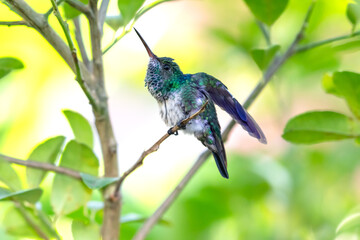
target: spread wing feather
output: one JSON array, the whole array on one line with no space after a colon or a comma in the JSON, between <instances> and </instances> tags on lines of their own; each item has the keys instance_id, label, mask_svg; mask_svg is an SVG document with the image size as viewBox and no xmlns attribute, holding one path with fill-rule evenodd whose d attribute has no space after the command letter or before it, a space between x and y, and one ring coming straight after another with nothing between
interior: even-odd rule
<instances>
[{"instance_id":1,"label":"spread wing feather","mask_svg":"<svg viewBox=\"0 0 360 240\"><path fill-rule=\"evenodd\" d=\"M198 86L200 86L201 90L206 93L206 94L211 100L225 111L238 123L248 132L250 136L257 138L260 142L265 144L267 142L264 133L256 122L251 116L231 94L225 85L215 78L205 73L197 73L192 76L192 80L196 81Z\"/></svg>"}]
</instances>

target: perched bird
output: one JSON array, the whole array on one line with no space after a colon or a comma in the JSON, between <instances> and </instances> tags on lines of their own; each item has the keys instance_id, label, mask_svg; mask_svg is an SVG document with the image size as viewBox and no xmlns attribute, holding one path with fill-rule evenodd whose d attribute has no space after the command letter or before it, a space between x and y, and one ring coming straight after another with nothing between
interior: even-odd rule
<instances>
[{"instance_id":1,"label":"perched bird","mask_svg":"<svg viewBox=\"0 0 360 240\"><path fill-rule=\"evenodd\" d=\"M166 125L171 126L179 125L182 121L195 113L208 101L204 111L195 118L190 121L186 126L179 126L187 133L193 134L197 139L212 152L214 158L221 175L225 178L229 178L226 155L221 135L221 132L214 103L223 109L253 137L257 138L260 142L266 144L266 139L263 132L255 121L250 115L230 93L225 85L220 81L212 76L205 73L187 74L183 74L179 67L171 58L165 57L158 57L153 53L137 30L134 29L145 47L150 58L145 79L145 85L150 93L158 102L160 109L160 114Z\"/></svg>"}]
</instances>

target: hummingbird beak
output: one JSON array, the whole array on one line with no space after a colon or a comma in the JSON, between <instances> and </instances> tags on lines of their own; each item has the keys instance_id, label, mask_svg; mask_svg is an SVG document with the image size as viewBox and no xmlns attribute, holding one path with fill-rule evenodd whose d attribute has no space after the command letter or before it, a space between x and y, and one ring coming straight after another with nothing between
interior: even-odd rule
<instances>
[{"instance_id":1,"label":"hummingbird beak","mask_svg":"<svg viewBox=\"0 0 360 240\"><path fill-rule=\"evenodd\" d=\"M154 58L157 59L157 56L154 54L153 53L147 44L138 31L134 28L135 31L139 37L143 44L150 58Z\"/></svg>"}]
</instances>

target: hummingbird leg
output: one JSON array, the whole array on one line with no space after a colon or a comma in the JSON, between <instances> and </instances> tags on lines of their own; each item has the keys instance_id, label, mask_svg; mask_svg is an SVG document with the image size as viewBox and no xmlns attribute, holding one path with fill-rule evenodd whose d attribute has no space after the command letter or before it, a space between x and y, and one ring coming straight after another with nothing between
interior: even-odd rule
<instances>
[{"instance_id":1,"label":"hummingbird leg","mask_svg":"<svg viewBox=\"0 0 360 240\"><path fill-rule=\"evenodd\" d=\"M179 128L180 129L185 130L186 128L186 124L183 123L183 121L179 121L177 124L177 125Z\"/></svg>"},{"instance_id":2,"label":"hummingbird leg","mask_svg":"<svg viewBox=\"0 0 360 240\"><path fill-rule=\"evenodd\" d=\"M179 129L183 130L186 129L186 124L185 124L181 121L179 121L176 125ZM178 135L178 131L174 131L173 133L172 128L174 127L171 127L168 131L167 133L170 135L174 134L176 136Z\"/></svg>"}]
</instances>

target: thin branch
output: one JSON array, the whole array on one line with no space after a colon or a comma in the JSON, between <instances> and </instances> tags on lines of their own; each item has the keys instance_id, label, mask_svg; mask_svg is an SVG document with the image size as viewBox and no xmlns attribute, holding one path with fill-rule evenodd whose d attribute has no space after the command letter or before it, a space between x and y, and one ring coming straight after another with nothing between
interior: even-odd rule
<instances>
[{"instance_id":1,"label":"thin branch","mask_svg":"<svg viewBox=\"0 0 360 240\"><path fill-rule=\"evenodd\" d=\"M90 27L91 44L92 54L93 59L92 62L93 72L93 76L96 82L96 90L98 98L99 98L100 108L98 112L102 112L106 111L106 106L107 98L105 90L104 81L104 73L102 56L101 47L101 34L98 22L99 22L99 13L97 7L97 0L90 0L89 3L90 8L94 15L94 18L88 18Z\"/></svg>"},{"instance_id":2,"label":"thin branch","mask_svg":"<svg viewBox=\"0 0 360 240\"><path fill-rule=\"evenodd\" d=\"M311 43L297 47L295 51L298 53L306 51L323 45L335 42L342 40L349 39L360 35L360 31L358 31L351 34L344 35L320 41Z\"/></svg>"},{"instance_id":3,"label":"thin branch","mask_svg":"<svg viewBox=\"0 0 360 240\"><path fill-rule=\"evenodd\" d=\"M51 7L44 15L44 16L47 20L48 18L51 14L53 12L53 8ZM60 3L62 3L66 0L57 0L57 2L56 2L58 6L62 4Z\"/></svg>"},{"instance_id":4,"label":"thin branch","mask_svg":"<svg viewBox=\"0 0 360 240\"><path fill-rule=\"evenodd\" d=\"M181 181L166 199L155 212L144 224L138 231L133 239L134 240L139 240L144 239L149 232L152 228L159 220L178 196L187 184L197 171L203 164L210 155L210 151L206 150L200 155L195 163ZM294 40L285 53L281 56L275 58L268 68L263 77L249 96L243 105L247 109L251 105L267 84L278 69L283 65L285 61L295 53L295 49L297 45L303 38L314 6L314 1L310 6L305 17L305 19L302 26ZM230 130L235 126L235 122L236 121L232 120L225 130L222 135L224 141L226 141L228 137Z\"/></svg>"},{"instance_id":5,"label":"thin branch","mask_svg":"<svg viewBox=\"0 0 360 240\"><path fill-rule=\"evenodd\" d=\"M107 10L108 10L108 7L110 0L103 0L100 7L99 14L99 21L98 25L99 24L100 32L102 35L103 31L103 26L105 22Z\"/></svg>"},{"instance_id":6,"label":"thin branch","mask_svg":"<svg viewBox=\"0 0 360 240\"><path fill-rule=\"evenodd\" d=\"M139 158L132 167L123 174L117 183L116 186L114 193L114 197L117 198L119 193L120 188L124 180L134 171L143 164L145 157L154 152L158 150L162 142L166 140L172 134L181 129L178 125L176 125L170 129L171 134L168 132L165 134L147 150L143 152ZM196 117L205 110L205 108L208 103L208 101L206 101L200 109L196 112L187 118L182 121L181 121L180 125L184 126L190 121Z\"/></svg>"},{"instance_id":7,"label":"thin branch","mask_svg":"<svg viewBox=\"0 0 360 240\"><path fill-rule=\"evenodd\" d=\"M29 214L26 210L22 203L16 201L14 202L16 207L25 220L34 230L38 235L40 237L43 239L48 240L49 238L42 230L37 224L37 223L33 221L33 220Z\"/></svg>"},{"instance_id":8,"label":"thin branch","mask_svg":"<svg viewBox=\"0 0 360 240\"><path fill-rule=\"evenodd\" d=\"M76 73L76 80L79 84L89 101L95 111L99 107L95 99L90 92L85 83L83 79L76 51L76 49L72 40L69 29L67 24L63 19L58 9L58 7L55 0L50 0L52 4L54 10L54 14L58 20L58 21L62 28L67 40L73 59L75 65Z\"/></svg>"},{"instance_id":9,"label":"thin branch","mask_svg":"<svg viewBox=\"0 0 360 240\"><path fill-rule=\"evenodd\" d=\"M78 45L82 59L85 65L89 70L90 68L90 62L84 45L81 28L80 22L80 18L78 17L74 18L73 20L75 28L75 35L76 41Z\"/></svg>"},{"instance_id":10,"label":"thin branch","mask_svg":"<svg viewBox=\"0 0 360 240\"><path fill-rule=\"evenodd\" d=\"M0 153L0 160L4 160L10 163L38 169L48 171L52 171L58 173L77 179L81 180L81 176L80 173L72 169L62 167L47 163L30 160L22 160L4 155Z\"/></svg>"},{"instance_id":11,"label":"thin branch","mask_svg":"<svg viewBox=\"0 0 360 240\"><path fill-rule=\"evenodd\" d=\"M107 52L120 40L128 33L131 31L135 23L141 16L154 7L158 5L167 2L174 1L176 0L157 0L145 6L138 11L135 16L134 19L128 28L124 27L122 32L121 33L121 34L114 38L112 42L103 50L103 55Z\"/></svg>"},{"instance_id":12,"label":"thin branch","mask_svg":"<svg viewBox=\"0 0 360 240\"><path fill-rule=\"evenodd\" d=\"M148 11L156 6L165 2L176 1L174 0L157 0L145 6L139 10L136 14L134 18L134 21L138 20L140 17Z\"/></svg>"},{"instance_id":13,"label":"thin branch","mask_svg":"<svg viewBox=\"0 0 360 240\"><path fill-rule=\"evenodd\" d=\"M9 27L12 26L23 26L32 27L25 21L0 21L0 25L4 25Z\"/></svg>"},{"instance_id":14,"label":"thin branch","mask_svg":"<svg viewBox=\"0 0 360 240\"><path fill-rule=\"evenodd\" d=\"M111 43L104 49L106 50L103 50L102 54L104 55L106 53L120 40L128 33L130 32L134 24L133 24L126 30L124 26L122 33L119 36L115 37Z\"/></svg>"}]
</instances>

